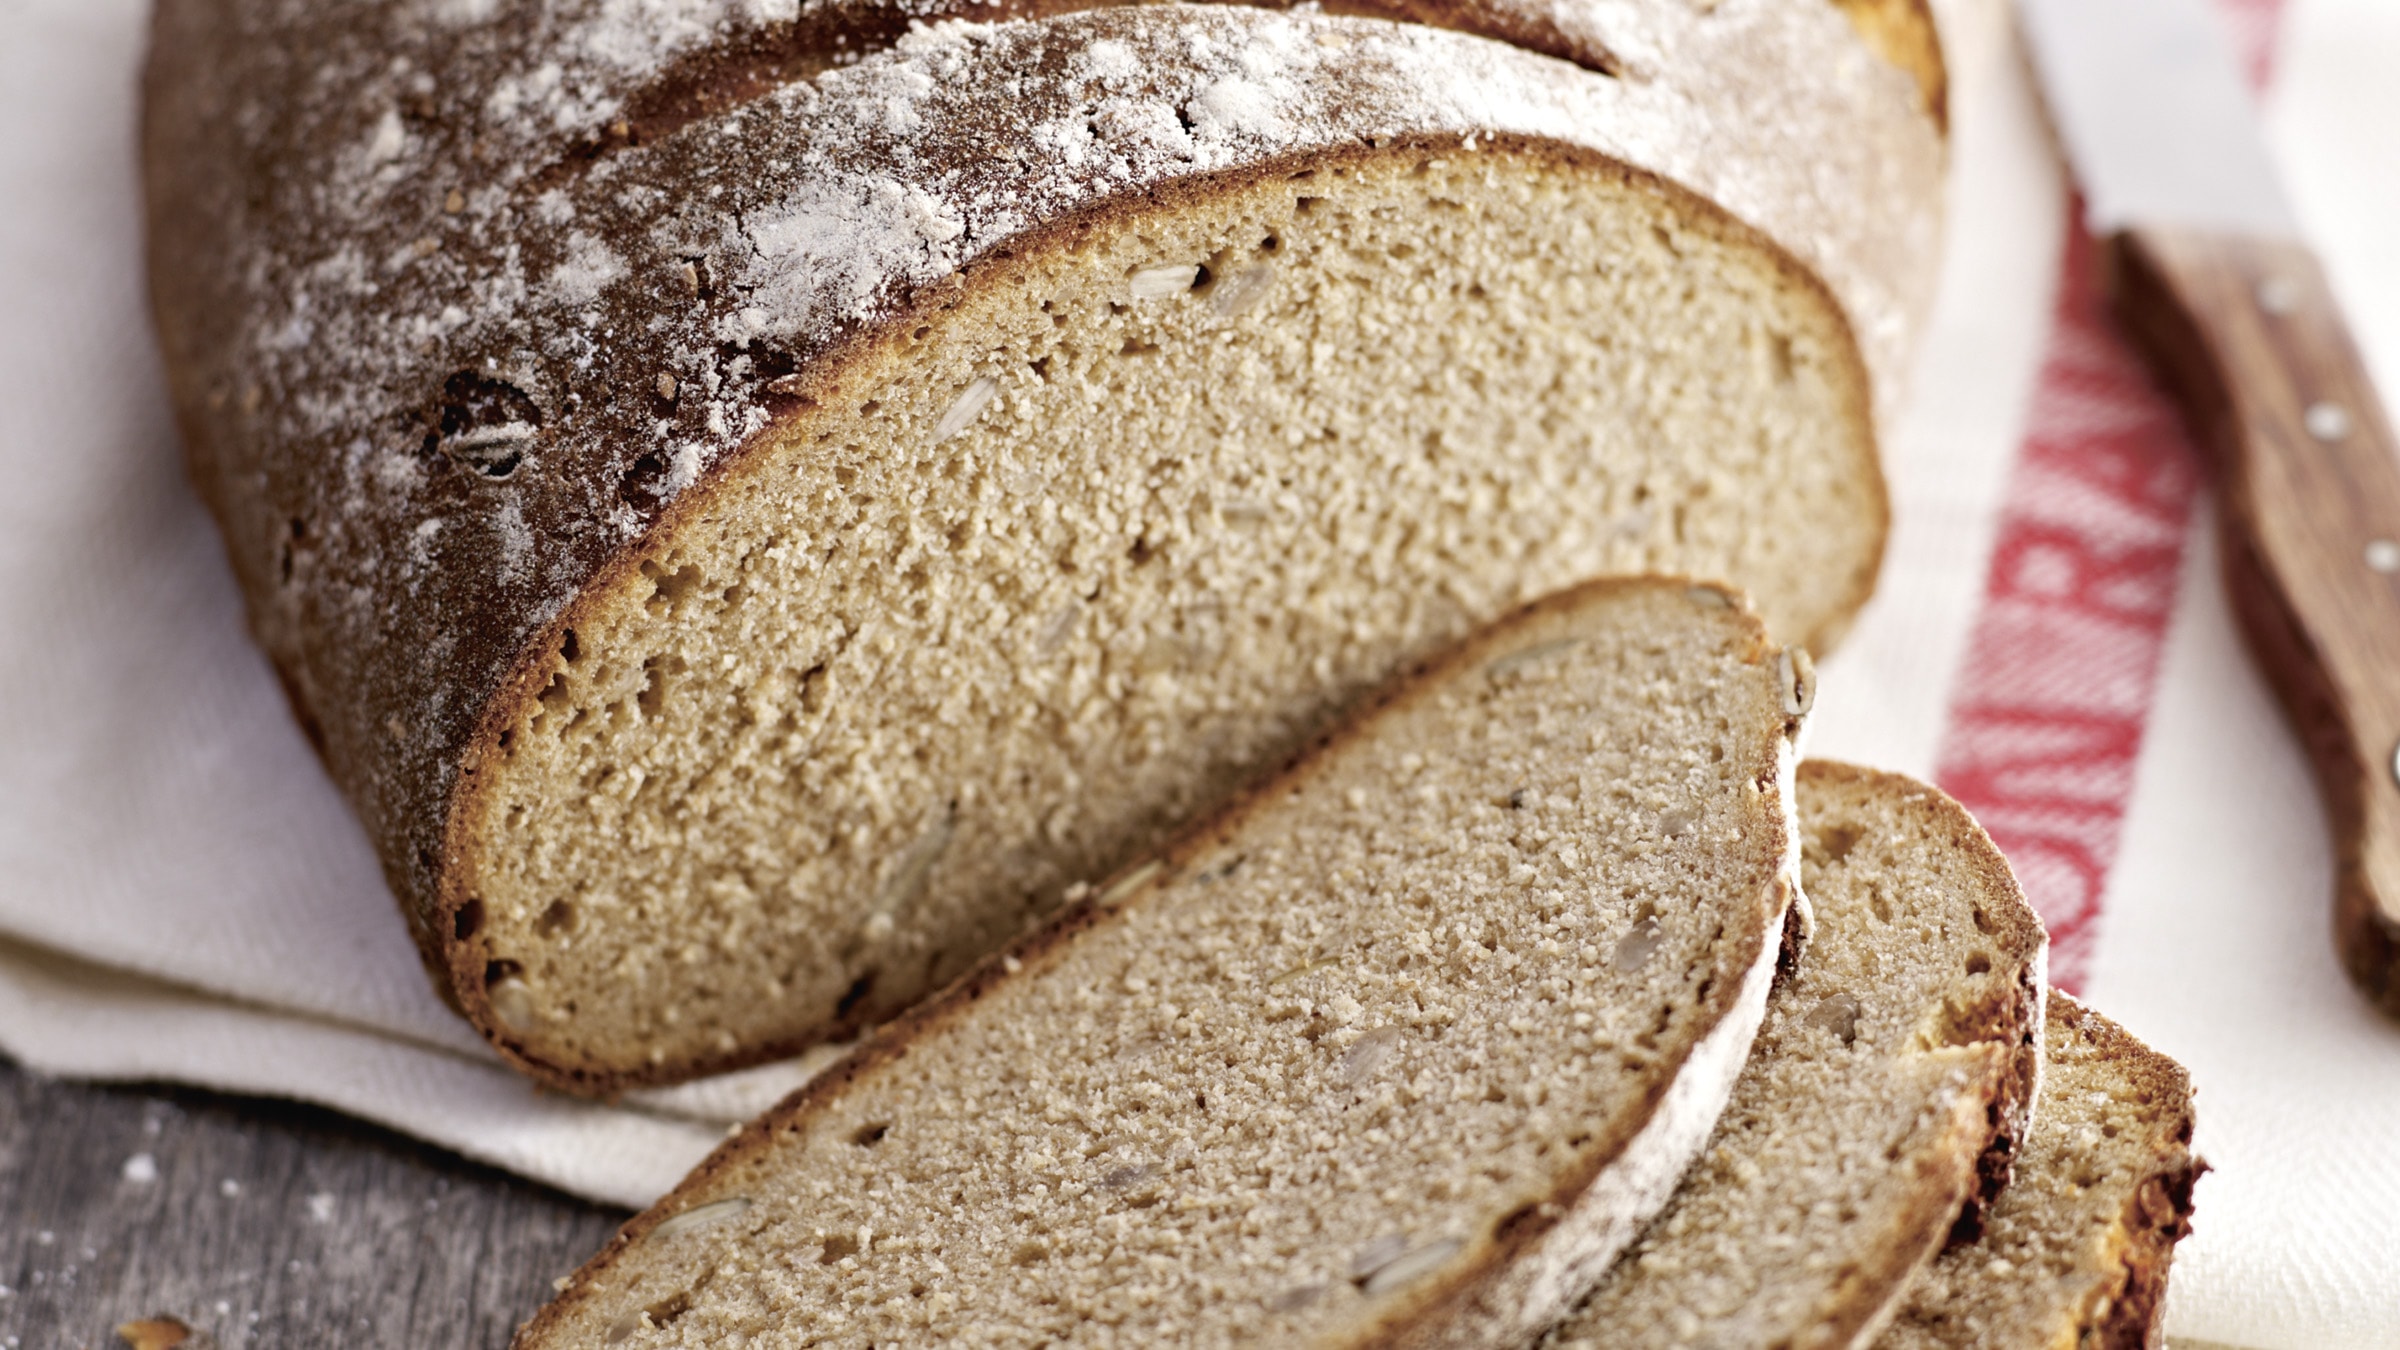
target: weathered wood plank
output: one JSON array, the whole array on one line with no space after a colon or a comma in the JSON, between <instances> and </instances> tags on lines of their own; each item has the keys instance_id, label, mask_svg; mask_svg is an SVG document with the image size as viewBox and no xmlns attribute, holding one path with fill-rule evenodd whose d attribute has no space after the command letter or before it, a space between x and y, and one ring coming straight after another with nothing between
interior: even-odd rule
<instances>
[{"instance_id":1,"label":"weathered wood plank","mask_svg":"<svg viewBox=\"0 0 2400 1350\"><path fill-rule=\"evenodd\" d=\"M175 1315L229 1350L251 1347L498 1347L549 1295L552 1282L600 1247L623 1217L320 1109L177 1089L104 1088L46 1080L0 1063L0 1350L66 1347L121 1350L113 1326L154 1312Z\"/></svg>"}]
</instances>

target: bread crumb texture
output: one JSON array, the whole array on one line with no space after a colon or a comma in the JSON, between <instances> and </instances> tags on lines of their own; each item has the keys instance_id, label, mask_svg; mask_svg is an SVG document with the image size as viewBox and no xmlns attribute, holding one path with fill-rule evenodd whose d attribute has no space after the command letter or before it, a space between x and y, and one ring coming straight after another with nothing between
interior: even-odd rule
<instances>
[{"instance_id":1,"label":"bread crumb texture","mask_svg":"<svg viewBox=\"0 0 2400 1350\"><path fill-rule=\"evenodd\" d=\"M1790 827L1777 781L1789 747L1775 654L1744 614L1670 584L1631 584L1536 613L1336 741L1331 749L1114 885L1058 929L871 1041L850 1064L735 1141L583 1273L521 1345L761 1346L1369 1343L1399 1325L1422 1331L1466 1315L1443 1301L1549 1224L1628 1143L1751 973L1770 959L1789 882Z\"/></svg>"},{"instance_id":2,"label":"bread crumb texture","mask_svg":"<svg viewBox=\"0 0 2400 1350\"><path fill-rule=\"evenodd\" d=\"M159 8L144 135L160 328L197 478L220 517L259 632L461 1003L522 1065L587 1091L757 1059L899 1006L1056 903L1063 885L1136 855L1156 829L1300 742L1329 708L1515 601L1592 574L1655 566L1747 582L1776 630L1802 642L1834 632L1868 590L1884 530L1870 410L1889 406L1933 261L1941 147L1901 77L1826 6L1751 0L1593 10L1575 39L1623 58L1619 77L1461 32L1321 13L1164 5L912 30L854 62L751 69L812 21L789 4L371 3L170 0Z\"/></svg>"},{"instance_id":3,"label":"bread crumb texture","mask_svg":"<svg viewBox=\"0 0 2400 1350\"><path fill-rule=\"evenodd\" d=\"M1865 476L1831 471L1846 446L1838 329L1748 248L1682 220L1672 197L1615 175L1529 156L1458 152L1298 171L1005 270L759 459L582 622L490 772L469 887L482 901L495 1015L544 1058L616 1071L796 1042L841 1022L895 1013L1049 910L1071 883L1108 872L1281 756L1385 674L1514 603L1589 575L1676 565L1760 579L1762 609L1801 631L1827 620L1828 574L1862 585L1873 548ZM1636 337L1616 316L1673 310L1679 322Z\"/></svg>"},{"instance_id":4,"label":"bread crumb texture","mask_svg":"<svg viewBox=\"0 0 2400 1350\"><path fill-rule=\"evenodd\" d=\"M2047 1064L2030 1143L2012 1182L1993 1207L1982 1239L1944 1252L1912 1289L1906 1307L1878 1345L1891 1350L2011 1350L2026 1346L2128 1350L2155 1345L2173 1248L2190 1230L2193 1184L2206 1167L2192 1152L2192 1093L2188 1072L2105 1018L2053 990L2046 1030Z\"/></svg>"},{"instance_id":5,"label":"bread crumb texture","mask_svg":"<svg viewBox=\"0 0 2400 1350\"><path fill-rule=\"evenodd\" d=\"M1888 1313L1922 1263L1940 1247L1977 1182L1977 1162L2004 1122L1998 1104L2019 1058L2032 1056L2045 935L1996 849L1956 802L1914 779L1815 761L1800 766L1797 795L1814 932L1799 966L1775 988L1752 1056L1712 1139L1667 1208L1588 1300L1544 1341L1546 1350L1687 1346L1724 1348L1850 1346Z\"/></svg>"}]
</instances>

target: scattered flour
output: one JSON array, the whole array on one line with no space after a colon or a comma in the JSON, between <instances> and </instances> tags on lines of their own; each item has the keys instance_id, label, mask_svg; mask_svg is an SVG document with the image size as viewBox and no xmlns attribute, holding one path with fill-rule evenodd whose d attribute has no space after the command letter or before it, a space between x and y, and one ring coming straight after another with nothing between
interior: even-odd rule
<instances>
[{"instance_id":1,"label":"scattered flour","mask_svg":"<svg viewBox=\"0 0 2400 1350\"><path fill-rule=\"evenodd\" d=\"M624 261L597 237L579 229L571 234L567 243L566 258L549 273L545 284L551 295L561 304L580 308L596 300L605 288L624 277L627 271Z\"/></svg>"},{"instance_id":2,"label":"scattered flour","mask_svg":"<svg viewBox=\"0 0 2400 1350\"><path fill-rule=\"evenodd\" d=\"M363 155L366 167L372 170L401 158L407 143L406 132L397 109L386 109L374 128Z\"/></svg>"}]
</instances>

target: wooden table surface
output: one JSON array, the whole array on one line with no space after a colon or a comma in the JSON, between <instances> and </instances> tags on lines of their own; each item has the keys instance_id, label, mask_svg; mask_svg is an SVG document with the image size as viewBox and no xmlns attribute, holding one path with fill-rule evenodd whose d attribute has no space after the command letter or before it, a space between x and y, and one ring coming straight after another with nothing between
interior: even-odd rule
<instances>
[{"instance_id":1,"label":"wooden table surface","mask_svg":"<svg viewBox=\"0 0 2400 1350\"><path fill-rule=\"evenodd\" d=\"M159 1313L178 1318L222 1347L495 1349L548 1297L553 1282L598 1249L624 1217L321 1109L179 1089L101 1087L42 1079L0 1058L0 1350L123 1350L115 1325Z\"/></svg>"}]
</instances>

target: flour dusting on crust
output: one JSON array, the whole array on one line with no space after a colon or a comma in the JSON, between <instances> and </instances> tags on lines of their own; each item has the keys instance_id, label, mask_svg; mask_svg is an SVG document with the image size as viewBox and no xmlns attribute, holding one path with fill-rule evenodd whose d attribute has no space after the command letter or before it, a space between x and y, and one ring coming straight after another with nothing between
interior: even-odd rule
<instances>
[{"instance_id":1,"label":"flour dusting on crust","mask_svg":"<svg viewBox=\"0 0 2400 1350\"><path fill-rule=\"evenodd\" d=\"M219 512L261 632L428 936L448 800L478 716L528 642L617 554L788 405L779 383L1014 239L1100 205L1222 173L1402 140L1531 138L1603 154L1712 198L1819 273L1847 311L1887 401L1934 262L1935 226L1925 212L1860 210L1860 203L1931 200L1943 153L1905 78L1869 57L1829 5L1727 0L1713 8L1622 0L1504 0L1490 14L1549 27L1616 55L1623 78L1447 29L1310 13L1168 4L1002 23L932 22L861 58L833 51L813 70L682 121L641 121L672 73L717 50L752 50L841 6L756 0L590 0L541 7L495 0L402 0L335 6L299 0L165 0L150 81L154 215L153 262L178 401L200 481Z\"/></svg>"}]
</instances>

